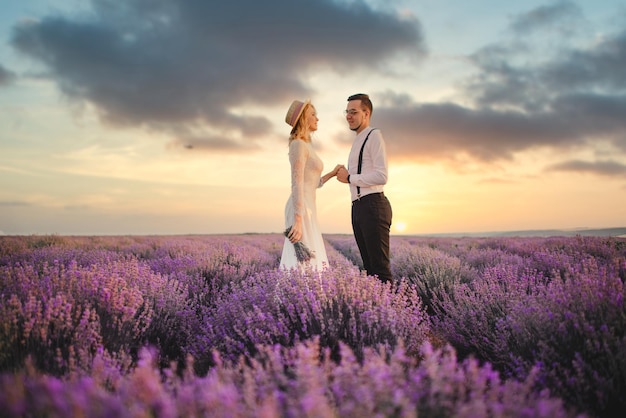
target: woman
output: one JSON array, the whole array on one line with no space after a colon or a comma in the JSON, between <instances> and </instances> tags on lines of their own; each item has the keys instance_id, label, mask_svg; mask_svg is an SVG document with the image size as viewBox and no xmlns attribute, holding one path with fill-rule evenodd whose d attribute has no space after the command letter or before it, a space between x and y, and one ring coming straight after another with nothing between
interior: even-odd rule
<instances>
[{"instance_id":1,"label":"woman","mask_svg":"<svg viewBox=\"0 0 626 418\"><path fill-rule=\"evenodd\" d=\"M329 265L323 239L318 223L316 209L316 190L336 174L340 165L336 166L334 170L322 176L323 163L316 153L311 144L311 133L317 130L318 119L315 108L309 101L303 102L295 100L288 109L285 120L292 128L289 140L289 157L291 168L291 193L285 207L285 215L286 237L279 267L286 269L298 268L303 269L310 267L320 270ZM302 254L302 249L308 249L310 253L310 259Z\"/></svg>"}]
</instances>

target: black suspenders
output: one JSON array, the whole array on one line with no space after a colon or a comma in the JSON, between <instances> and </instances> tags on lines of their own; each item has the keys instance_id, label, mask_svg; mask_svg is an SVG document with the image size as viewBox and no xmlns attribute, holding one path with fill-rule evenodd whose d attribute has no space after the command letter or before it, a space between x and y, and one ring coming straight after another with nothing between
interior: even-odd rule
<instances>
[{"instance_id":1,"label":"black suspenders","mask_svg":"<svg viewBox=\"0 0 626 418\"><path fill-rule=\"evenodd\" d=\"M358 162L358 167L357 174L361 174L362 164L363 154L365 145L370 135L373 131L377 129L378 128L373 128L367 135L364 141L360 150ZM361 199L360 198L361 196L360 193L360 187L356 185L357 189L357 198Z\"/></svg>"}]
</instances>

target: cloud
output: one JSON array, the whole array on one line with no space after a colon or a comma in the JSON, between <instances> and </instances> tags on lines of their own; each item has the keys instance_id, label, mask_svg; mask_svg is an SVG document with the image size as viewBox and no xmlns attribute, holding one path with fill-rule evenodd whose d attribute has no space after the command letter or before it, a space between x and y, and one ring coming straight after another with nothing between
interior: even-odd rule
<instances>
[{"instance_id":1,"label":"cloud","mask_svg":"<svg viewBox=\"0 0 626 418\"><path fill-rule=\"evenodd\" d=\"M564 96L554 100L552 109L544 111L503 110L489 107L472 108L452 103L405 104L401 106L388 105L375 110L376 124L385 127L385 134L394 140L388 142L390 154L398 159L439 160L454 160L464 155L483 162L513 159L514 154L538 147L549 147L563 151L577 147L592 146L600 139L605 138L616 148L626 152L626 122L623 117L626 112L626 97L614 97L589 94Z\"/></svg>"},{"instance_id":2,"label":"cloud","mask_svg":"<svg viewBox=\"0 0 626 418\"><path fill-rule=\"evenodd\" d=\"M15 207L28 206L32 205L28 202L22 201L0 201L0 206L3 207Z\"/></svg>"},{"instance_id":3,"label":"cloud","mask_svg":"<svg viewBox=\"0 0 626 418\"><path fill-rule=\"evenodd\" d=\"M11 71L7 69L0 64L0 87L10 84L15 78L15 74Z\"/></svg>"},{"instance_id":4,"label":"cloud","mask_svg":"<svg viewBox=\"0 0 626 418\"><path fill-rule=\"evenodd\" d=\"M547 29L551 31L555 29L563 35L570 35L575 31L574 26L581 24L584 20L581 9L574 2L568 1L559 1L551 4L540 6L527 12L521 13L513 17L510 26L510 30L521 35L526 36L531 32Z\"/></svg>"},{"instance_id":5,"label":"cloud","mask_svg":"<svg viewBox=\"0 0 626 418\"><path fill-rule=\"evenodd\" d=\"M626 178L626 164L611 160L605 160L592 162L579 160L571 160L548 167L548 171L563 171L583 173L587 173L604 176Z\"/></svg>"},{"instance_id":6,"label":"cloud","mask_svg":"<svg viewBox=\"0 0 626 418\"><path fill-rule=\"evenodd\" d=\"M512 20L514 36L486 46L467 57L476 71L460 84L459 100L436 103L417 103L409 97L387 92L381 94L380 106L374 111L375 123L385 128L391 157L425 161L446 160L456 162L466 159L482 162L510 161L516 154L539 147L565 152L575 149L594 149L601 140L619 154L626 154L626 78L623 73L626 66L626 30L605 34L591 44L576 45L565 38L558 38L558 48L542 48L548 41L534 43L522 35L524 31L547 31L552 24L564 25L570 21L572 31L575 19L582 19L577 8L569 2L562 2L548 8L535 9ZM547 37L556 43L556 38Z\"/></svg>"},{"instance_id":7,"label":"cloud","mask_svg":"<svg viewBox=\"0 0 626 418\"><path fill-rule=\"evenodd\" d=\"M333 71L341 74L355 68L388 74L389 66L398 55L425 58L426 46L419 19L409 14L396 14L388 8L374 9L362 0L349 1L329 0L295 2L291 0L208 2L200 0L130 0L121 5L111 0L92 0L93 12L88 16L52 15L18 24L13 29L12 46L45 65L47 75L69 99L94 106L105 122L118 126L144 127L170 136L170 148L184 147L208 151L253 150L260 148L259 140L271 134L274 122L252 110L281 105L295 97L313 96L308 79L316 71ZM384 130L391 158L415 161L486 162L512 161L516 154L541 147L561 152L594 148L599 140L620 156L626 153L626 104L626 31L623 24L614 32L596 33L575 2L561 0L510 17L507 35L463 57L474 73L458 82L457 97L444 102L424 103L392 91L374 93L374 123Z\"/></svg>"},{"instance_id":8,"label":"cloud","mask_svg":"<svg viewBox=\"0 0 626 418\"><path fill-rule=\"evenodd\" d=\"M12 43L15 48L46 65L50 77L69 98L94 105L104 121L119 126L144 126L164 132L177 139L173 143L220 149L236 147L250 147L250 139L259 138L270 132L272 123L262 115L243 115L237 110L250 104L260 106L281 104L293 96L311 96L307 78L311 71L324 68L339 72L355 65L379 71L378 64L399 52L419 57L425 53L420 23L414 17L375 10L360 0L342 2L329 0L295 2L291 0L209 2L202 0L128 0L122 5L112 0L92 0L93 14L88 17L52 16L16 25L13 29Z\"/></svg>"}]
</instances>

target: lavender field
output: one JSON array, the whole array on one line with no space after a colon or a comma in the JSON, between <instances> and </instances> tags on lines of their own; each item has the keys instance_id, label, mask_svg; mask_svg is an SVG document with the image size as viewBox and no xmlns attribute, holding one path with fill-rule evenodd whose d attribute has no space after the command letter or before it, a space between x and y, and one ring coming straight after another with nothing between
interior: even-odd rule
<instances>
[{"instance_id":1,"label":"lavender field","mask_svg":"<svg viewBox=\"0 0 626 418\"><path fill-rule=\"evenodd\" d=\"M0 236L0 416L15 417L603 417L621 416L626 408L626 311L623 292L626 279L626 239L607 237L491 238L438 238L392 237L392 271L397 282L388 286L360 272L358 251L351 235L325 235L330 267L320 273L277 270L284 237L280 234L259 235L74 237L64 236Z\"/></svg>"}]
</instances>

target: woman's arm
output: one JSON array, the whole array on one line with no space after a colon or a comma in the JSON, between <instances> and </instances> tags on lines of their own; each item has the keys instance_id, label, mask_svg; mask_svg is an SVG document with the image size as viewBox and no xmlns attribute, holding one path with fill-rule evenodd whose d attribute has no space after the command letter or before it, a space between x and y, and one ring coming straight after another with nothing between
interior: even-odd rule
<instances>
[{"instance_id":1,"label":"woman's arm","mask_svg":"<svg viewBox=\"0 0 626 418\"><path fill-rule=\"evenodd\" d=\"M293 243L300 241L302 237L303 226L304 198L304 170L308 154L308 150L303 141L295 138L290 144L289 149L289 157L291 168L291 186L292 202L294 206L294 220L287 238Z\"/></svg>"},{"instance_id":2,"label":"woman's arm","mask_svg":"<svg viewBox=\"0 0 626 418\"><path fill-rule=\"evenodd\" d=\"M338 170L342 167L344 166L339 164L338 163L333 170L323 175L320 179L319 187L321 187L331 178L337 175Z\"/></svg>"}]
</instances>

